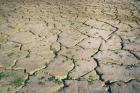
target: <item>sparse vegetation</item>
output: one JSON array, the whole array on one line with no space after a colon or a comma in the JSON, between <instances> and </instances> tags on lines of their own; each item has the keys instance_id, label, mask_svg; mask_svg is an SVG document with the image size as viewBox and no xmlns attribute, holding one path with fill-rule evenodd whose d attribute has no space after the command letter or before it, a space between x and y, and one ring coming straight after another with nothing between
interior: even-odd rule
<instances>
[{"instance_id":1,"label":"sparse vegetation","mask_svg":"<svg viewBox=\"0 0 140 93\"><path fill-rule=\"evenodd\" d=\"M30 57L30 54L29 54L25 57L28 58Z\"/></svg>"},{"instance_id":2,"label":"sparse vegetation","mask_svg":"<svg viewBox=\"0 0 140 93\"><path fill-rule=\"evenodd\" d=\"M54 55L55 54L54 58L57 58L58 56L58 51L53 51Z\"/></svg>"},{"instance_id":3,"label":"sparse vegetation","mask_svg":"<svg viewBox=\"0 0 140 93\"><path fill-rule=\"evenodd\" d=\"M10 85L12 85L16 87L18 87L22 85L24 81L24 79L22 78L17 78L13 81L10 81Z\"/></svg>"},{"instance_id":4,"label":"sparse vegetation","mask_svg":"<svg viewBox=\"0 0 140 93\"><path fill-rule=\"evenodd\" d=\"M56 77L52 76L48 78L48 81L54 81L56 79L54 78Z\"/></svg>"},{"instance_id":5,"label":"sparse vegetation","mask_svg":"<svg viewBox=\"0 0 140 93\"><path fill-rule=\"evenodd\" d=\"M75 80L80 81L81 81L81 78L79 77Z\"/></svg>"},{"instance_id":6,"label":"sparse vegetation","mask_svg":"<svg viewBox=\"0 0 140 93\"><path fill-rule=\"evenodd\" d=\"M87 80L89 85L92 85L94 82L94 78L93 80L92 76L89 76L89 79Z\"/></svg>"},{"instance_id":7,"label":"sparse vegetation","mask_svg":"<svg viewBox=\"0 0 140 93\"><path fill-rule=\"evenodd\" d=\"M88 80L88 84L91 85L93 84L93 80Z\"/></svg>"},{"instance_id":8,"label":"sparse vegetation","mask_svg":"<svg viewBox=\"0 0 140 93\"><path fill-rule=\"evenodd\" d=\"M49 64L47 63L45 63L45 67L47 68Z\"/></svg>"},{"instance_id":9,"label":"sparse vegetation","mask_svg":"<svg viewBox=\"0 0 140 93\"><path fill-rule=\"evenodd\" d=\"M65 63L67 61L63 60L62 59L62 63Z\"/></svg>"},{"instance_id":10,"label":"sparse vegetation","mask_svg":"<svg viewBox=\"0 0 140 93\"><path fill-rule=\"evenodd\" d=\"M70 0L0 0L0 93L67 93L76 93L74 92L83 93L122 93L126 92L131 93L140 93L140 23L140 0Z\"/></svg>"},{"instance_id":11,"label":"sparse vegetation","mask_svg":"<svg viewBox=\"0 0 140 93\"><path fill-rule=\"evenodd\" d=\"M41 85L45 85L45 82L41 81L39 81L38 84Z\"/></svg>"},{"instance_id":12,"label":"sparse vegetation","mask_svg":"<svg viewBox=\"0 0 140 93\"><path fill-rule=\"evenodd\" d=\"M57 79L53 76L52 76L48 78L48 81L52 81L59 84L62 83L59 79Z\"/></svg>"},{"instance_id":13,"label":"sparse vegetation","mask_svg":"<svg viewBox=\"0 0 140 93\"><path fill-rule=\"evenodd\" d=\"M7 56L11 58L14 54L14 52L12 52L7 55Z\"/></svg>"},{"instance_id":14,"label":"sparse vegetation","mask_svg":"<svg viewBox=\"0 0 140 93\"><path fill-rule=\"evenodd\" d=\"M128 32L128 30L124 30L123 32Z\"/></svg>"},{"instance_id":15,"label":"sparse vegetation","mask_svg":"<svg viewBox=\"0 0 140 93\"><path fill-rule=\"evenodd\" d=\"M63 82L58 79L55 79L55 83L60 84Z\"/></svg>"},{"instance_id":16,"label":"sparse vegetation","mask_svg":"<svg viewBox=\"0 0 140 93\"><path fill-rule=\"evenodd\" d=\"M126 69L130 69L138 67L135 65L137 64L130 64L132 65L128 65L126 68Z\"/></svg>"},{"instance_id":17,"label":"sparse vegetation","mask_svg":"<svg viewBox=\"0 0 140 93\"><path fill-rule=\"evenodd\" d=\"M38 84L41 85L45 85L46 80L44 76L43 76L39 78Z\"/></svg>"},{"instance_id":18,"label":"sparse vegetation","mask_svg":"<svg viewBox=\"0 0 140 93\"><path fill-rule=\"evenodd\" d=\"M4 72L0 72L0 80L5 77L5 73Z\"/></svg>"}]
</instances>

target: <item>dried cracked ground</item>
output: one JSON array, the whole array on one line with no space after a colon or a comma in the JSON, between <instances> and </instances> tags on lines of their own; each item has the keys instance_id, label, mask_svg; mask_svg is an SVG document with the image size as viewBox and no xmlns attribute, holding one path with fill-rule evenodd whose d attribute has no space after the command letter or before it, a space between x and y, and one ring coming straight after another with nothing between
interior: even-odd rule
<instances>
[{"instance_id":1,"label":"dried cracked ground","mask_svg":"<svg viewBox=\"0 0 140 93\"><path fill-rule=\"evenodd\" d=\"M131 0L0 0L0 92L3 93L140 93L140 2Z\"/></svg>"}]
</instances>

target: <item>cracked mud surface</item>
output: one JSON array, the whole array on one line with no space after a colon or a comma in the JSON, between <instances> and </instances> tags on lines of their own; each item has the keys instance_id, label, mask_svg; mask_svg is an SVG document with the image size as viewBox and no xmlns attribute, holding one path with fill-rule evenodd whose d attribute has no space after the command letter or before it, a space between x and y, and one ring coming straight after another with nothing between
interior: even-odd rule
<instances>
[{"instance_id":1,"label":"cracked mud surface","mask_svg":"<svg viewBox=\"0 0 140 93\"><path fill-rule=\"evenodd\" d=\"M0 0L0 89L1 93L140 93L140 4L139 0Z\"/></svg>"}]
</instances>

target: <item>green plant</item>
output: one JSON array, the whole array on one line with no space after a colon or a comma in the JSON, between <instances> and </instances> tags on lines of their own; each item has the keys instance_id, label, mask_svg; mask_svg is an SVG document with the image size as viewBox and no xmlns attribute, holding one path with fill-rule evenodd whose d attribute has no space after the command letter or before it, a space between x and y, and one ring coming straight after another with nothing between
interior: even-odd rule
<instances>
[{"instance_id":1,"label":"green plant","mask_svg":"<svg viewBox=\"0 0 140 93\"><path fill-rule=\"evenodd\" d=\"M128 65L126 68L126 69L130 69L138 67L135 65L137 64L130 64L132 65Z\"/></svg>"},{"instance_id":2,"label":"green plant","mask_svg":"<svg viewBox=\"0 0 140 93\"><path fill-rule=\"evenodd\" d=\"M0 80L5 77L5 73L4 72L0 72Z\"/></svg>"},{"instance_id":3,"label":"green plant","mask_svg":"<svg viewBox=\"0 0 140 93\"><path fill-rule=\"evenodd\" d=\"M43 76L38 79L41 80L45 79L45 77Z\"/></svg>"},{"instance_id":4,"label":"green plant","mask_svg":"<svg viewBox=\"0 0 140 93\"><path fill-rule=\"evenodd\" d=\"M38 84L41 85L45 85L45 82L41 81L39 81Z\"/></svg>"},{"instance_id":5,"label":"green plant","mask_svg":"<svg viewBox=\"0 0 140 93\"><path fill-rule=\"evenodd\" d=\"M92 85L94 83L94 79L92 77L91 79L91 75L90 78L87 80L89 85Z\"/></svg>"},{"instance_id":6,"label":"green plant","mask_svg":"<svg viewBox=\"0 0 140 93\"><path fill-rule=\"evenodd\" d=\"M52 76L48 78L48 81L54 81L56 79L54 78L56 77Z\"/></svg>"},{"instance_id":7,"label":"green plant","mask_svg":"<svg viewBox=\"0 0 140 93\"><path fill-rule=\"evenodd\" d=\"M59 79L57 79L53 76L52 76L48 78L48 81L52 81L59 84L62 83Z\"/></svg>"},{"instance_id":8,"label":"green plant","mask_svg":"<svg viewBox=\"0 0 140 93\"><path fill-rule=\"evenodd\" d=\"M79 77L75 80L80 81L81 81L81 78Z\"/></svg>"},{"instance_id":9,"label":"green plant","mask_svg":"<svg viewBox=\"0 0 140 93\"><path fill-rule=\"evenodd\" d=\"M67 61L63 60L62 59L62 63L65 63Z\"/></svg>"},{"instance_id":10,"label":"green plant","mask_svg":"<svg viewBox=\"0 0 140 93\"><path fill-rule=\"evenodd\" d=\"M93 80L88 80L88 84L91 85L93 84Z\"/></svg>"},{"instance_id":11,"label":"green plant","mask_svg":"<svg viewBox=\"0 0 140 93\"><path fill-rule=\"evenodd\" d=\"M55 55L54 58L57 58L58 56L58 51L53 51L54 55Z\"/></svg>"},{"instance_id":12,"label":"green plant","mask_svg":"<svg viewBox=\"0 0 140 93\"><path fill-rule=\"evenodd\" d=\"M30 54L29 54L25 57L28 58L30 57Z\"/></svg>"},{"instance_id":13,"label":"green plant","mask_svg":"<svg viewBox=\"0 0 140 93\"><path fill-rule=\"evenodd\" d=\"M128 32L128 30L123 30L123 32Z\"/></svg>"},{"instance_id":14,"label":"green plant","mask_svg":"<svg viewBox=\"0 0 140 93\"><path fill-rule=\"evenodd\" d=\"M23 84L24 80L23 78L17 78L13 81L10 81L10 85L13 85L17 87L21 86Z\"/></svg>"},{"instance_id":15,"label":"green plant","mask_svg":"<svg viewBox=\"0 0 140 93\"><path fill-rule=\"evenodd\" d=\"M60 84L62 83L59 79L55 79L55 83Z\"/></svg>"},{"instance_id":16,"label":"green plant","mask_svg":"<svg viewBox=\"0 0 140 93\"><path fill-rule=\"evenodd\" d=\"M37 79L39 79L38 84L41 85L45 85L45 83L46 81L44 76L41 77Z\"/></svg>"},{"instance_id":17,"label":"green plant","mask_svg":"<svg viewBox=\"0 0 140 93\"><path fill-rule=\"evenodd\" d=\"M49 63L45 63L45 64L46 69L49 65Z\"/></svg>"}]
</instances>

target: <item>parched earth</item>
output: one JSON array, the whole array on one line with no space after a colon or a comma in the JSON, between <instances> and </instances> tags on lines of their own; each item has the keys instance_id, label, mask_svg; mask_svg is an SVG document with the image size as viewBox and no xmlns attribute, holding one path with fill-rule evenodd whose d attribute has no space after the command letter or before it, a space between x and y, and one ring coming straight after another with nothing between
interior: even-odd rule
<instances>
[{"instance_id":1,"label":"parched earth","mask_svg":"<svg viewBox=\"0 0 140 93\"><path fill-rule=\"evenodd\" d=\"M0 93L140 93L140 0L0 0Z\"/></svg>"}]
</instances>

